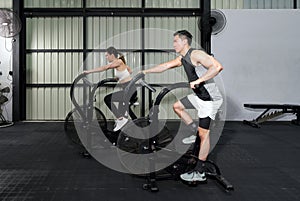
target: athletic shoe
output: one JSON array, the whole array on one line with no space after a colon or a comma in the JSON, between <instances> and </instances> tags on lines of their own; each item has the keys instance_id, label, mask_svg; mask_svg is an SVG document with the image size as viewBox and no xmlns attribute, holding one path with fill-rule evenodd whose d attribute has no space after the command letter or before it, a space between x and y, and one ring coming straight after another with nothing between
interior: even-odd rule
<instances>
[{"instance_id":1,"label":"athletic shoe","mask_svg":"<svg viewBox=\"0 0 300 201\"><path fill-rule=\"evenodd\" d=\"M205 182L206 180L205 174L204 172L202 173L198 172L200 171L194 170L189 172L188 172L180 175L180 178L185 181L190 182L196 182L194 181L201 182Z\"/></svg>"},{"instance_id":2,"label":"athletic shoe","mask_svg":"<svg viewBox=\"0 0 300 201\"><path fill-rule=\"evenodd\" d=\"M117 119L116 122L115 128L112 130L115 132L121 129L128 121L128 119L124 117L121 119Z\"/></svg>"},{"instance_id":3,"label":"athletic shoe","mask_svg":"<svg viewBox=\"0 0 300 201\"><path fill-rule=\"evenodd\" d=\"M196 136L195 135L191 135L191 136L184 138L182 141L183 144L191 144L195 142L196 138Z\"/></svg>"}]
</instances>

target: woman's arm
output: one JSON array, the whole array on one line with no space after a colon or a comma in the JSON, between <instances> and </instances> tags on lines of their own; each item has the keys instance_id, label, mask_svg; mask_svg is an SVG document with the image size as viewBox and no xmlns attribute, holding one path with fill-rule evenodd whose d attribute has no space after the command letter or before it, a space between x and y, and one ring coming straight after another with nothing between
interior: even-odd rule
<instances>
[{"instance_id":1,"label":"woman's arm","mask_svg":"<svg viewBox=\"0 0 300 201\"><path fill-rule=\"evenodd\" d=\"M101 66L90 70L86 70L82 72L86 74L92 73L99 72L107 71L106 70L119 67L122 63L123 62L119 59L116 60L111 63L104 66Z\"/></svg>"}]
</instances>

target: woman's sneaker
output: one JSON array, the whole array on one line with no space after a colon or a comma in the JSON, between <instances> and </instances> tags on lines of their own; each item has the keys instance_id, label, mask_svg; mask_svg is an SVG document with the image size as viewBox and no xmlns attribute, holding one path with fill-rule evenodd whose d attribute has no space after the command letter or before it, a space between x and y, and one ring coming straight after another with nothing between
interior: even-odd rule
<instances>
[{"instance_id":1,"label":"woman's sneaker","mask_svg":"<svg viewBox=\"0 0 300 201\"><path fill-rule=\"evenodd\" d=\"M184 144L191 144L195 142L196 138L196 136L194 135L192 135L188 137L183 139L182 142Z\"/></svg>"},{"instance_id":2,"label":"woman's sneaker","mask_svg":"<svg viewBox=\"0 0 300 201\"><path fill-rule=\"evenodd\" d=\"M204 172L202 173L198 172L200 171L194 170L189 172L188 172L180 175L180 178L185 181L190 182L206 182L206 177Z\"/></svg>"},{"instance_id":3,"label":"woman's sneaker","mask_svg":"<svg viewBox=\"0 0 300 201\"><path fill-rule=\"evenodd\" d=\"M117 119L115 124L115 128L112 130L115 132L121 129L128 121L128 119L124 117L121 119Z\"/></svg>"}]
</instances>

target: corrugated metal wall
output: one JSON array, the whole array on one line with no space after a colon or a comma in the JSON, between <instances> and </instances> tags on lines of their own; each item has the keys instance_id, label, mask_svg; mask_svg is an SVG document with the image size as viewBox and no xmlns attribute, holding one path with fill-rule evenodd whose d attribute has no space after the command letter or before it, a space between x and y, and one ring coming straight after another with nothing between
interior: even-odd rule
<instances>
[{"instance_id":1,"label":"corrugated metal wall","mask_svg":"<svg viewBox=\"0 0 300 201\"><path fill-rule=\"evenodd\" d=\"M293 8L293 0L211 0L212 8L225 9L286 9ZM194 8L199 7L199 0L145 0L145 6L151 8ZM24 0L26 7L63 7L67 8L70 7L82 7L81 0L28 0ZM141 0L87 0L87 7L118 7L120 8L125 7L141 7ZM4 0L0 0L0 7L10 7L11 3ZM300 1L297 0L298 9Z\"/></svg>"},{"instance_id":2,"label":"corrugated metal wall","mask_svg":"<svg viewBox=\"0 0 300 201\"><path fill-rule=\"evenodd\" d=\"M100 48L105 49L109 46L114 46L119 49L141 49L141 33L134 30L141 29L141 22L140 17L89 17L87 22L88 26L88 33L87 44L89 49L98 49Z\"/></svg>"},{"instance_id":3,"label":"corrugated metal wall","mask_svg":"<svg viewBox=\"0 0 300 201\"><path fill-rule=\"evenodd\" d=\"M83 39L82 34L83 36L82 23L83 23L82 18L78 17L50 17L46 18L41 17L37 18L27 18L26 23L27 30L26 37L26 48L29 49L83 49Z\"/></svg>"},{"instance_id":4,"label":"corrugated metal wall","mask_svg":"<svg viewBox=\"0 0 300 201\"><path fill-rule=\"evenodd\" d=\"M36 18L27 18L26 23L26 49L30 50L61 49L59 50L72 49L82 49L82 36L83 32L82 27L82 18L78 17L40 17ZM26 58L26 84L70 84L77 74L82 64L82 53L74 52L37 52L27 53ZM64 119L67 111L69 111L72 107L69 98L69 88L55 87L27 87L26 94L26 119L31 120L51 120Z\"/></svg>"},{"instance_id":5,"label":"corrugated metal wall","mask_svg":"<svg viewBox=\"0 0 300 201\"><path fill-rule=\"evenodd\" d=\"M155 8L197 8L200 6L199 1L199 0L164 0L147 0L145 1L145 5L146 7Z\"/></svg>"},{"instance_id":6,"label":"corrugated metal wall","mask_svg":"<svg viewBox=\"0 0 300 201\"><path fill-rule=\"evenodd\" d=\"M214 9L241 9L245 7L243 7L244 5L244 1L246 0L211 0L211 8Z\"/></svg>"},{"instance_id":7,"label":"corrugated metal wall","mask_svg":"<svg viewBox=\"0 0 300 201\"><path fill-rule=\"evenodd\" d=\"M39 84L70 84L76 75L83 70L83 62L85 62L88 69L106 64L103 50L110 46L114 46L118 49L123 49L129 66L133 68L134 72L138 72L141 68L141 53L133 51L142 49L141 21L141 17L87 17L87 48L95 51L88 52L86 61L83 61L83 17L42 17L26 18L26 47L27 51L26 58L26 81L28 85L26 92L26 120L62 120L73 107L69 99L69 87L57 87L35 86ZM145 17L145 34L144 49L165 50L165 52L159 52L145 53L146 68L176 57L175 53L167 51L167 49L172 49L172 35L174 30L187 29L194 35L193 47L198 47L200 33L197 26L198 17ZM281 8L293 8L293 0L212 0L212 8L234 9ZM25 7L30 8L49 7L47 8L63 7L82 8L82 0L64 0L60 1L52 0L25 0ZM145 0L146 7L155 8L192 8L199 7L199 0ZM146 80L152 83L172 83L186 80L182 67L165 73L152 75L147 75ZM141 7L141 0L86 0L87 7ZM112 92L111 87L98 92L96 106L100 107L109 118L114 118L103 103L103 95ZM166 97L163 106L166 111L163 117L177 118L170 106L174 101L174 96ZM113 71L91 75L90 79L95 82L106 77L113 77ZM186 94L189 90L177 90L176 95L180 97ZM0 0L0 7L11 6L4 0ZM60 53L59 50L68 50ZM46 50L57 50L53 52ZM139 109L135 109L138 114ZM45 50L40 52L37 50Z\"/></svg>"},{"instance_id":8,"label":"corrugated metal wall","mask_svg":"<svg viewBox=\"0 0 300 201\"><path fill-rule=\"evenodd\" d=\"M12 8L12 0L0 0L0 8Z\"/></svg>"},{"instance_id":9,"label":"corrugated metal wall","mask_svg":"<svg viewBox=\"0 0 300 201\"><path fill-rule=\"evenodd\" d=\"M24 5L29 8L32 7L56 8L60 8L61 7L66 8L71 7L69 8L76 7L82 7L82 0L24 0Z\"/></svg>"},{"instance_id":10,"label":"corrugated metal wall","mask_svg":"<svg viewBox=\"0 0 300 201\"><path fill-rule=\"evenodd\" d=\"M27 62L26 64L27 68L26 72L27 78L26 80L27 84L70 84L74 78L78 74L82 60L82 53L29 53L26 58ZM69 97L69 88L59 87L27 87L26 94L27 94L26 105L26 119L31 120L51 120L64 119L67 110L68 112L72 107Z\"/></svg>"},{"instance_id":11,"label":"corrugated metal wall","mask_svg":"<svg viewBox=\"0 0 300 201\"><path fill-rule=\"evenodd\" d=\"M293 0L211 0L211 6L214 10L215 8L219 9L288 9L293 8ZM199 0L145 0L146 7L155 8L194 8L199 7ZM81 0L28 0L24 0L25 6L28 7L66 7L82 7ZM87 7L141 7L141 0L87 0ZM0 0L0 7L5 8L10 8L12 3L5 0ZM297 0L297 7L300 8L300 0Z\"/></svg>"},{"instance_id":12,"label":"corrugated metal wall","mask_svg":"<svg viewBox=\"0 0 300 201\"><path fill-rule=\"evenodd\" d=\"M129 8L132 7L141 7L141 1L139 0L121 0L123 1L117 0L87 0L87 7L120 7L118 8L125 7Z\"/></svg>"}]
</instances>

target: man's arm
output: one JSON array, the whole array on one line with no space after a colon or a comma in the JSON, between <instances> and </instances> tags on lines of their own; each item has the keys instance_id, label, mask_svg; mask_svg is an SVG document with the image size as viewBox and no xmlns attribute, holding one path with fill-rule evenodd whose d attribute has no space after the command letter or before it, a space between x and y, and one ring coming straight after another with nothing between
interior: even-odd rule
<instances>
[{"instance_id":1,"label":"man's arm","mask_svg":"<svg viewBox=\"0 0 300 201\"><path fill-rule=\"evenodd\" d=\"M194 87L195 84L199 84L213 78L220 72L223 70L223 66L213 57L209 55L203 51L199 50L198 50L192 53L192 62L195 63L197 64L195 65L202 65L206 68L208 69L205 74L202 75L199 79L195 81L190 83L191 84L191 88L195 88Z\"/></svg>"},{"instance_id":2,"label":"man's arm","mask_svg":"<svg viewBox=\"0 0 300 201\"><path fill-rule=\"evenodd\" d=\"M151 68L144 70L143 73L160 73L165 71L171 68L180 66L182 65L181 61L181 57L177 57L177 58L168 62L163 63Z\"/></svg>"}]
</instances>

